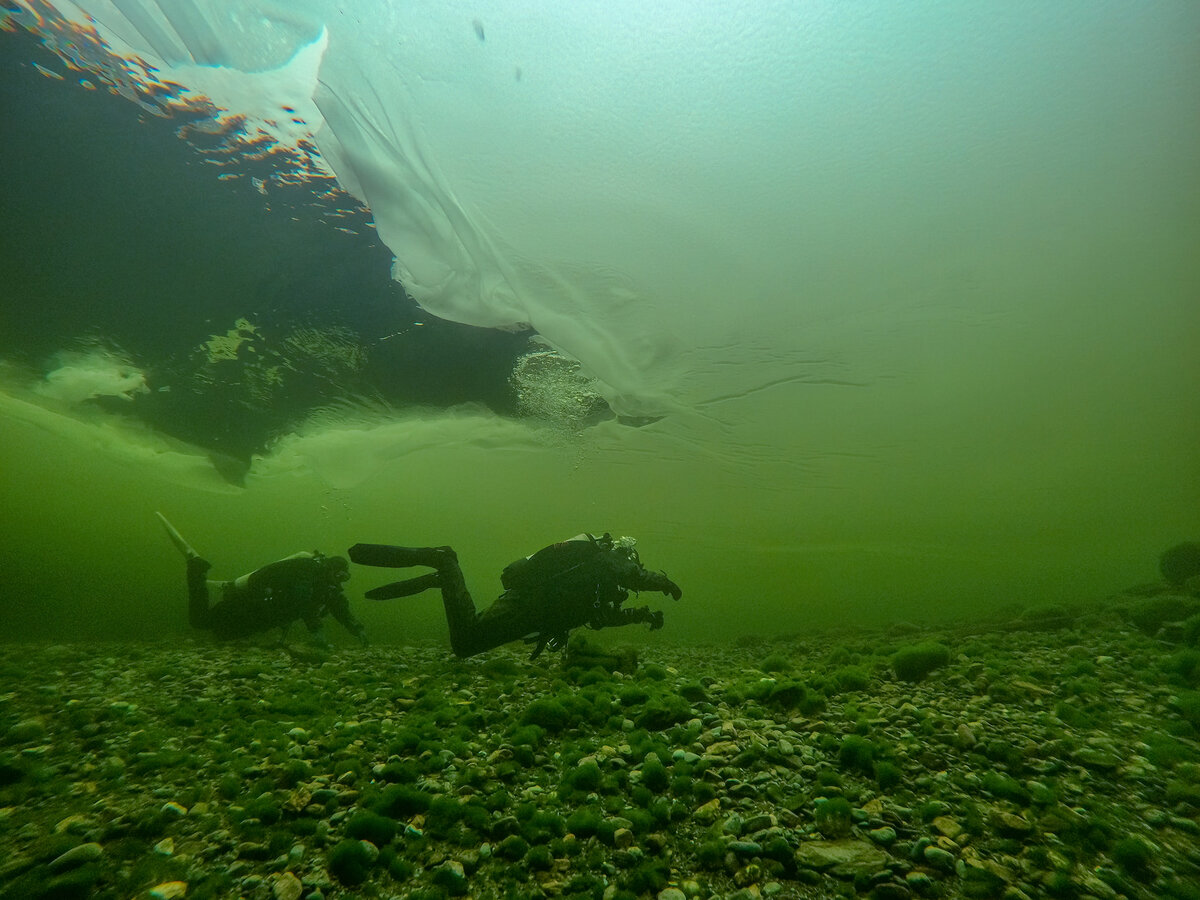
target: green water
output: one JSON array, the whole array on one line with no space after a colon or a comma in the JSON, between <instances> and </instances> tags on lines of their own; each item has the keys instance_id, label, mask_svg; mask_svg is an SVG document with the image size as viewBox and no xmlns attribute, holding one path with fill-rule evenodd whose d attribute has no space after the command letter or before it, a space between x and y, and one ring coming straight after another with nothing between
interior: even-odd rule
<instances>
[{"instance_id":1,"label":"green water","mask_svg":"<svg viewBox=\"0 0 1200 900\"><path fill-rule=\"evenodd\" d=\"M508 222L513 243L536 248L535 231L559 252L628 271L640 291L620 314L637 318L637 346L612 342L613 310L566 306L545 315L544 327L606 380L614 409L655 401L664 418L638 429L611 422L575 431L474 406L324 418L322 425L287 427L258 449L243 487L222 480L199 447L181 444L97 404L47 405L35 389L67 335L54 310L81 336L112 323L109 308L157 336L178 328L181 348L232 327L233 310L254 311L263 282L289 266L283 228L223 211L225 184L196 176L195 161L136 170L159 185L127 208L85 190L128 168L123 154L78 144L94 168L75 184L41 153L43 182L21 180L32 155L10 128L2 139L13 204L3 213L7 271L1 320L9 337L0 357L21 363L0 384L0 609L7 639L181 638L187 634L182 565L152 516L161 509L226 578L304 548L339 554L356 541L454 545L479 603L497 595L505 563L584 530L636 535L645 566L666 571L685 590L682 602L654 599L668 626L639 640L683 643L750 634L783 635L831 625L966 619L1028 604L1092 600L1154 577L1158 552L1200 534L1200 306L1200 135L1194 113L1200 98L1194 9L1156 3L1135 22L1120 4L1095 9L1077 41L988 82L978 96L953 76L969 54L956 44L927 69L910 34L873 69L836 70L779 129L714 101L732 136L663 179L681 194L599 195L575 233L557 194L479 200L480 219ZM382 574L358 569L347 587L356 611L376 641L444 640L440 606L433 594L377 606L360 599ZM157 203L166 245L129 247L121 217L144 222ZM33 76L23 46L7 59L10 97L23 96ZM986 47L997 59L1025 33L1015 20ZM368 289L333 277L329 293L344 307ZM1038 47L1069 40L1070 24L1050 16ZM855 24L884 48L895 24L886 18ZM887 79L898 71L915 95L888 98ZM783 142L802 128L811 114L811 147ZM353 252L342 247L320 266L338 271ZM386 258L353 257L385 278ZM470 164L449 156L447 177L470 172ZM540 109L529 127L552 128L553 112ZM154 297L187 298L166 315ZM621 126L655 135L650 119Z\"/></svg>"}]
</instances>

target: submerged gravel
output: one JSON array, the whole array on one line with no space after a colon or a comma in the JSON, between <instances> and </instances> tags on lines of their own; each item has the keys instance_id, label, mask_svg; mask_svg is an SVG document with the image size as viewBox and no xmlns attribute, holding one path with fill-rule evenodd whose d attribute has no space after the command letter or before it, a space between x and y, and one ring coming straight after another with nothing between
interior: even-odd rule
<instances>
[{"instance_id":1,"label":"submerged gravel","mask_svg":"<svg viewBox=\"0 0 1200 900\"><path fill-rule=\"evenodd\" d=\"M384 647L319 656L265 646L161 645L4 646L0 666L0 899L238 897L286 900L361 897L799 898L803 897L1200 898L1200 651L1149 637L1117 622L1054 622L1044 630L892 631L702 647L655 646L609 657L595 651L573 668L552 657L529 663L519 647L460 663L439 647Z\"/></svg>"}]
</instances>

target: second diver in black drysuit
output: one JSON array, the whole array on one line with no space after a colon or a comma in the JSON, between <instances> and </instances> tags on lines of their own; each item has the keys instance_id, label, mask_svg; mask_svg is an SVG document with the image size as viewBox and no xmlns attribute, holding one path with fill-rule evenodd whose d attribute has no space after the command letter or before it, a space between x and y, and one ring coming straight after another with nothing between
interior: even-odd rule
<instances>
[{"instance_id":1,"label":"second diver in black drysuit","mask_svg":"<svg viewBox=\"0 0 1200 900\"><path fill-rule=\"evenodd\" d=\"M483 612L478 612L464 581L455 551L448 547L415 548L361 543L349 548L350 559L358 564L397 568L424 566L435 569L432 573L378 587L365 593L367 599L383 600L413 595L434 587L441 589L453 653L465 658L520 639L535 644L534 659L548 646L554 650L564 649L570 630L584 625L596 629L647 622L653 631L663 626L663 613L645 607L622 609L630 591L657 591L679 600L683 591L664 574L643 569L631 538L583 534L547 547L506 567L500 578L505 592Z\"/></svg>"},{"instance_id":2,"label":"second diver in black drysuit","mask_svg":"<svg viewBox=\"0 0 1200 900\"><path fill-rule=\"evenodd\" d=\"M304 551L265 565L236 579L224 581L207 580L211 564L196 552L162 514L157 513L168 535L186 560L189 621L192 627L210 631L219 639L241 638L278 627L284 636L294 620L303 620L315 643L323 647L329 647L321 622L325 615L331 615L365 647L368 643L365 629L352 615L342 585L349 577L349 566L344 557Z\"/></svg>"}]
</instances>

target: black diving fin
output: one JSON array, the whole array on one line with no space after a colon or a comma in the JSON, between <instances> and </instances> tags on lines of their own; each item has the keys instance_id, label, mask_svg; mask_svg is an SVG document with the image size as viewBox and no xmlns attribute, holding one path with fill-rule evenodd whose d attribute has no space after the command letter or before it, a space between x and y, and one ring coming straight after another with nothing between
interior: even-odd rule
<instances>
[{"instance_id":1,"label":"black diving fin","mask_svg":"<svg viewBox=\"0 0 1200 900\"><path fill-rule=\"evenodd\" d=\"M414 578L387 584L369 590L364 593L364 598L372 600L388 600L417 594L431 588L440 587L440 576L436 572Z\"/></svg>"}]
</instances>

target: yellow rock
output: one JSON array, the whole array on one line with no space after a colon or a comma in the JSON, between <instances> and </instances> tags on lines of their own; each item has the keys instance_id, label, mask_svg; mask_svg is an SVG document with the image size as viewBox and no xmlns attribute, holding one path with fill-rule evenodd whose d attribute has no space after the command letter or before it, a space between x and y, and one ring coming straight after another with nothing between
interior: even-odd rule
<instances>
[{"instance_id":1,"label":"yellow rock","mask_svg":"<svg viewBox=\"0 0 1200 900\"><path fill-rule=\"evenodd\" d=\"M720 812L720 802L717 797L703 804L694 811L693 815L696 820L702 823L712 822Z\"/></svg>"},{"instance_id":2,"label":"yellow rock","mask_svg":"<svg viewBox=\"0 0 1200 900\"><path fill-rule=\"evenodd\" d=\"M952 839L956 838L962 833L963 829L961 825L955 820L948 816L938 816L933 819L932 823L935 829L941 834Z\"/></svg>"}]
</instances>

